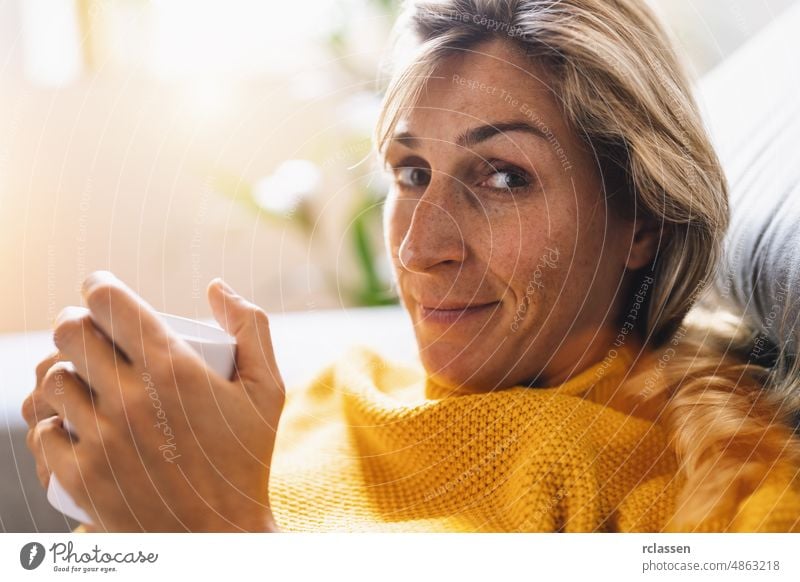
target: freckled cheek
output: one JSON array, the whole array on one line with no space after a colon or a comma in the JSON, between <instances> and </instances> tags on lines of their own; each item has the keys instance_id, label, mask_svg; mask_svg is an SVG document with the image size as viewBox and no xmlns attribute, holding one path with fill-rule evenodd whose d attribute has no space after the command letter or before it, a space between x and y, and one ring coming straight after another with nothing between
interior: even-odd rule
<instances>
[{"instance_id":1,"label":"freckled cheek","mask_svg":"<svg viewBox=\"0 0 800 582\"><path fill-rule=\"evenodd\" d=\"M523 232L503 231L495 231L490 248L491 252L486 252L486 260L490 271L504 282L519 301L525 293L534 277L538 284L550 279L553 275L552 271L559 266L559 251L544 231L533 231L529 229Z\"/></svg>"},{"instance_id":2,"label":"freckled cheek","mask_svg":"<svg viewBox=\"0 0 800 582\"><path fill-rule=\"evenodd\" d=\"M573 261L575 266L574 272L571 277L585 285L591 284L591 280L595 279L595 283L606 283L608 274L604 266L618 251L618 238L621 231L615 224L606 224L604 217L598 217L590 222L581 225L578 242L575 248Z\"/></svg>"}]
</instances>

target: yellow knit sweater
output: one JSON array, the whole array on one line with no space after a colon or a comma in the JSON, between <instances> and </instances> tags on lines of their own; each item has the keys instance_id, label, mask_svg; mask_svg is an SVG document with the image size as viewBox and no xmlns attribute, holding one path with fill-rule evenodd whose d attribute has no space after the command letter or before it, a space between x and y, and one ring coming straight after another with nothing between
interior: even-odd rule
<instances>
[{"instance_id":1,"label":"yellow knit sweater","mask_svg":"<svg viewBox=\"0 0 800 582\"><path fill-rule=\"evenodd\" d=\"M417 367L392 363L366 348L358 348L321 372L309 386L289 391L277 436L270 483L270 497L276 521L285 531L396 531L523 532L666 531L682 481L676 474L676 460L661 425L617 411L603 404L632 363L631 353L623 347L615 357L590 367L563 384L552 388L517 387L483 394L446 394ZM800 531L800 479L787 469L770 472L757 490L741 504L735 514L704 524L702 531Z\"/></svg>"}]
</instances>

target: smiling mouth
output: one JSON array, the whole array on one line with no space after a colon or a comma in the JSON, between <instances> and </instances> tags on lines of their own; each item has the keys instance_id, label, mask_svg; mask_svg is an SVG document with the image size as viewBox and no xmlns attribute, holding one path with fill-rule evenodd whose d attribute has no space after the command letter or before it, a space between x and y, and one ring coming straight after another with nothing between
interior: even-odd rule
<instances>
[{"instance_id":1,"label":"smiling mouth","mask_svg":"<svg viewBox=\"0 0 800 582\"><path fill-rule=\"evenodd\" d=\"M445 308L435 307L427 307L420 304L419 309L422 322L426 323L451 325L455 323L470 321L476 318L487 314L497 307L500 301L495 301L488 303Z\"/></svg>"}]
</instances>

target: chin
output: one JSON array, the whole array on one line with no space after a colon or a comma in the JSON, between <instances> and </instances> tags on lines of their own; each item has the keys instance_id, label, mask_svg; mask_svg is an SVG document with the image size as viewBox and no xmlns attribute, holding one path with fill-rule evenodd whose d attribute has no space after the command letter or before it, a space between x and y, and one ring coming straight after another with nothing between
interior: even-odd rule
<instances>
[{"instance_id":1,"label":"chin","mask_svg":"<svg viewBox=\"0 0 800 582\"><path fill-rule=\"evenodd\" d=\"M443 345L443 341L421 347L420 356L423 365L427 373L434 382L446 388L478 392L491 389L487 376L491 376L489 364L480 359L474 352L479 350L468 349L463 351L463 346Z\"/></svg>"}]
</instances>

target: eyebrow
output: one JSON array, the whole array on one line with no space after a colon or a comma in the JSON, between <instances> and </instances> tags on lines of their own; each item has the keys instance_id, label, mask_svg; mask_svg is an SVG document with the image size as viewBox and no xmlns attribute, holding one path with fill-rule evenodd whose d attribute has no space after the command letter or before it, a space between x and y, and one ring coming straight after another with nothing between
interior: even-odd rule
<instances>
[{"instance_id":1,"label":"eyebrow","mask_svg":"<svg viewBox=\"0 0 800 582\"><path fill-rule=\"evenodd\" d=\"M548 136L539 128L526 122L520 121L508 121L482 125L468 130L457 137L454 143L459 146L469 148L498 135L513 132L524 132L549 141ZM397 141L410 148L414 149L418 147L421 141L419 137L415 136L409 132L401 132L393 136L392 141Z\"/></svg>"}]
</instances>

